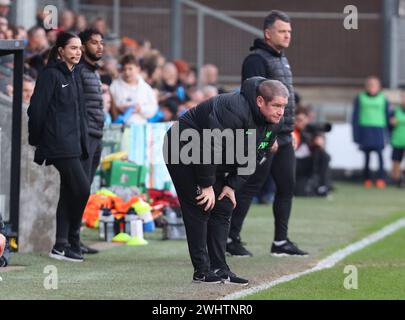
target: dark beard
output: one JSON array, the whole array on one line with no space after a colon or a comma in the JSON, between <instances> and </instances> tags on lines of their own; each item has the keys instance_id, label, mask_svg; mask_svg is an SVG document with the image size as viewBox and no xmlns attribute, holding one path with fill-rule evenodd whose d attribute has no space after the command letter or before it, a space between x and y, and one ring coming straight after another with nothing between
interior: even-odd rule
<instances>
[{"instance_id":1,"label":"dark beard","mask_svg":"<svg viewBox=\"0 0 405 320\"><path fill-rule=\"evenodd\" d=\"M98 57L95 55L89 52L87 52L85 53L88 58L92 61L96 62L100 60L103 57Z\"/></svg>"}]
</instances>

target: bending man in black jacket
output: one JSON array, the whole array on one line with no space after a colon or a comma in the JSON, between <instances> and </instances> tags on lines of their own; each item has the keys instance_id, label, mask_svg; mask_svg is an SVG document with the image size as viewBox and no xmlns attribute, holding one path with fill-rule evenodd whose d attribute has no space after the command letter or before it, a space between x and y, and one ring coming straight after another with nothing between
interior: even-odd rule
<instances>
[{"instance_id":1,"label":"bending man in black jacket","mask_svg":"<svg viewBox=\"0 0 405 320\"><path fill-rule=\"evenodd\" d=\"M104 46L103 35L98 31L94 29L87 29L79 34L83 47L83 53L81 61L77 67L83 93L84 102L88 120L88 151L89 155L88 159L84 160L83 165L91 185L97 168L100 162L102 150L102 141L104 122L103 102L102 93L102 86L99 75L97 71L99 67L97 63L102 57ZM81 243L81 252L87 254L94 254L99 251L89 247Z\"/></svg>"},{"instance_id":2,"label":"bending man in black jacket","mask_svg":"<svg viewBox=\"0 0 405 320\"><path fill-rule=\"evenodd\" d=\"M185 225L189 250L194 269L193 281L211 283L228 282L247 286L249 281L232 274L225 260L225 251L231 215L236 204L234 191L241 188L251 173L264 162L275 139L288 97L288 90L281 82L255 77L244 82L240 93L223 94L205 101L182 116L179 120L168 132L165 143L165 154L166 164L176 189L181 206ZM225 138L226 144L222 145Z\"/></svg>"},{"instance_id":3,"label":"bending man in black jacket","mask_svg":"<svg viewBox=\"0 0 405 320\"><path fill-rule=\"evenodd\" d=\"M244 220L246 216L253 198L260 190L267 178L271 175L276 185L276 192L273 207L275 223L275 232L274 239L271 249L271 254L276 256L293 255L307 255L307 253L301 250L292 242L288 238L287 233L295 182L295 159L292 133L294 129L294 91L292 81L292 73L287 59L282 51L289 46L291 38L291 30L290 19L285 13L278 11L272 11L266 18L264 22L264 39L256 39L251 49L251 54L245 58L242 68L242 81L250 77L259 76L280 81L288 88L289 97L284 116L284 124L277 139L278 151L262 166L258 167L258 169L236 196L238 204L233 213L230 232L228 241L227 250L231 255L244 256L252 255L241 243L240 234Z\"/></svg>"}]
</instances>

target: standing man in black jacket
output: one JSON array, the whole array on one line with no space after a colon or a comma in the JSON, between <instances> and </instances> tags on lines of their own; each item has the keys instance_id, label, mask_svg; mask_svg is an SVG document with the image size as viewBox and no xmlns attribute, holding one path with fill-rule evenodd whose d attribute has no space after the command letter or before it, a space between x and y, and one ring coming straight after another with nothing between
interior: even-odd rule
<instances>
[{"instance_id":1,"label":"standing man in black jacket","mask_svg":"<svg viewBox=\"0 0 405 320\"><path fill-rule=\"evenodd\" d=\"M294 93L291 69L283 50L289 47L291 36L291 24L290 19L285 13L278 11L272 11L265 19L263 28L264 32L264 39L256 39L250 49L251 53L245 58L242 68L242 81L253 76L259 76L280 81L288 88L289 97L284 116L284 124L277 138L278 150L264 165L257 168L255 174L251 176L246 184L236 195L238 204L232 215L231 227L227 247L227 253L238 256L247 256L252 255L241 243L240 234L243 222L246 216L253 198L259 192L270 173L276 185L276 192L273 207L275 222L275 234L270 253L275 256L297 255L302 256L308 254L301 250L292 242L288 238L287 233L295 182L295 159L294 150L296 146L292 134L294 127Z\"/></svg>"},{"instance_id":2,"label":"standing man in black jacket","mask_svg":"<svg viewBox=\"0 0 405 320\"><path fill-rule=\"evenodd\" d=\"M248 280L238 277L231 272L225 260L225 251L231 215L236 205L235 190L239 190L256 168L264 163L275 140L280 127L279 123L283 115L289 96L287 88L280 82L259 77L254 77L244 82L240 93L223 94L203 102L183 115L169 131L165 140L165 158L168 170L174 183L181 206L185 225L189 250L194 269L193 282L216 283L225 282L247 286ZM206 139L207 133L215 138L213 145L211 138ZM191 150L192 160L188 159ZM224 147L223 137L227 139ZM247 159L242 159L248 153ZM248 170L239 170L243 167Z\"/></svg>"},{"instance_id":3,"label":"standing man in black jacket","mask_svg":"<svg viewBox=\"0 0 405 320\"><path fill-rule=\"evenodd\" d=\"M91 185L94 178L96 170L100 162L102 147L102 141L104 122L103 102L102 93L102 86L99 75L97 71L99 67L97 63L102 57L104 48L104 44L103 35L98 31L94 29L87 29L79 34L83 47L82 46L83 53L81 61L77 67L77 71L83 92L84 102L88 120L88 149L89 157L84 161L83 165ZM98 252L97 250L89 247L81 243L81 247L82 253L89 254L93 254Z\"/></svg>"}]
</instances>

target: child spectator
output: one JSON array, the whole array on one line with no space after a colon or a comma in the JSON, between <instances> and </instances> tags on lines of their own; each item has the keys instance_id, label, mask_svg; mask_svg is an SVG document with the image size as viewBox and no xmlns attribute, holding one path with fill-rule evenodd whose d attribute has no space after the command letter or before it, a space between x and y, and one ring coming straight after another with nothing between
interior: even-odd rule
<instances>
[{"instance_id":1,"label":"child spectator","mask_svg":"<svg viewBox=\"0 0 405 320\"><path fill-rule=\"evenodd\" d=\"M158 108L158 104L156 100L155 95L151 87L144 81L140 75L140 66L138 60L132 55L125 55L121 61L121 76L112 82L110 89L115 110L122 116L118 118L118 123L146 123L147 119L155 115Z\"/></svg>"}]
</instances>

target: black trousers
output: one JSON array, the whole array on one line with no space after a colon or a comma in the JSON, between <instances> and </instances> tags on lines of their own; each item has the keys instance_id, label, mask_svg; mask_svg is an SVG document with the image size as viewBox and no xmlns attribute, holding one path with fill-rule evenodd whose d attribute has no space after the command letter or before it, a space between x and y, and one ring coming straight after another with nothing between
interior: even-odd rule
<instances>
[{"instance_id":1,"label":"black trousers","mask_svg":"<svg viewBox=\"0 0 405 320\"><path fill-rule=\"evenodd\" d=\"M82 161L78 158L70 158L68 159L61 159L53 160L52 163L59 172L60 176L60 194L56 216L56 246L64 246L68 244L77 248L80 244L80 228L83 214L90 192L90 186L88 176L84 168Z\"/></svg>"},{"instance_id":2,"label":"black trousers","mask_svg":"<svg viewBox=\"0 0 405 320\"><path fill-rule=\"evenodd\" d=\"M267 179L269 174L271 174L276 186L276 191L273 206L275 229L274 241L278 241L287 240L288 224L290 216L295 182L295 166L296 164L294 150L291 143L287 143L278 147L278 151L262 164L257 166L255 172L248 180L245 184L236 194L237 206L233 212L231 222L229 237L233 239L239 239L243 224L252 202L253 197L257 195L260 190Z\"/></svg>"},{"instance_id":3,"label":"black trousers","mask_svg":"<svg viewBox=\"0 0 405 320\"><path fill-rule=\"evenodd\" d=\"M90 185L92 184L96 171L100 163L101 156L102 150L102 139L93 137L94 136L89 136L88 139L88 152L89 156L87 159L83 160L83 166L86 173L87 173Z\"/></svg>"},{"instance_id":4,"label":"black trousers","mask_svg":"<svg viewBox=\"0 0 405 320\"><path fill-rule=\"evenodd\" d=\"M190 257L195 271L204 272L217 269L229 269L226 263L225 255L226 245L229 229L231 216L233 208L231 201L226 197L220 201L217 199L214 207L210 212L205 212L203 206L197 205L196 197L197 195L197 184L194 177L193 165L173 164L166 164L170 174L178 196L182 211L186 232ZM217 176L216 182L213 187L217 198L221 192L225 182L225 176Z\"/></svg>"},{"instance_id":5,"label":"black trousers","mask_svg":"<svg viewBox=\"0 0 405 320\"><path fill-rule=\"evenodd\" d=\"M372 176L369 163L370 163L370 156L371 152L375 151L377 153L379 166L377 173L377 179L383 179L385 178L384 167L384 162L383 153L382 155L383 150L381 149L362 149L365 155L365 160L363 174L364 180L372 179L371 178Z\"/></svg>"}]
</instances>

